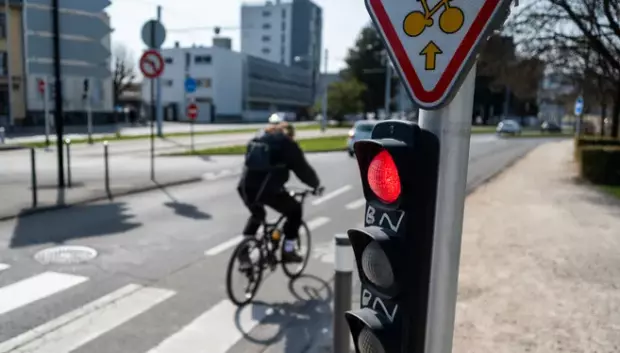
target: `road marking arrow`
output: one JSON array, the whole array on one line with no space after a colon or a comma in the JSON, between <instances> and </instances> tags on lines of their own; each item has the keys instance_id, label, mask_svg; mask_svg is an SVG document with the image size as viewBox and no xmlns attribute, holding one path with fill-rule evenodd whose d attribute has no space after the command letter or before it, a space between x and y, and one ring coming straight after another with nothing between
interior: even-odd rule
<instances>
[{"instance_id":1,"label":"road marking arrow","mask_svg":"<svg viewBox=\"0 0 620 353\"><path fill-rule=\"evenodd\" d=\"M425 56L425 70L430 71L435 70L436 66L436 58L438 54L443 54L442 50L432 41L429 42L422 50L419 54Z\"/></svg>"}]
</instances>

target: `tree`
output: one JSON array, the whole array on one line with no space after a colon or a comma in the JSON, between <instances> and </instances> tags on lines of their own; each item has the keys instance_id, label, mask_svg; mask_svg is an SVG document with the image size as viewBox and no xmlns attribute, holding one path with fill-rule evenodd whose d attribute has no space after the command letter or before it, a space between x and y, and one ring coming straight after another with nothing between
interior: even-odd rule
<instances>
[{"instance_id":1,"label":"tree","mask_svg":"<svg viewBox=\"0 0 620 353\"><path fill-rule=\"evenodd\" d=\"M126 46L120 43L117 43L114 48L113 55L113 63L114 67L113 76L113 97L114 107L118 104L119 99L123 92L127 90L136 78L136 69L132 54Z\"/></svg>"},{"instance_id":2,"label":"tree","mask_svg":"<svg viewBox=\"0 0 620 353\"><path fill-rule=\"evenodd\" d=\"M362 100L363 96L366 91L366 86L362 83L352 78L332 83L328 88L328 115L341 124L346 114L352 114L359 113L365 108ZM315 110L318 112L322 111L321 103L317 103Z\"/></svg>"},{"instance_id":3,"label":"tree","mask_svg":"<svg viewBox=\"0 0 620 353\"><path fill-rule=\"evenodd\" d=\"M607 102L609 86L611 86L613 106L612 121L612 135L617 138L620 126L620 24L619 20L620 8L619 0L542 0L523 4L521 8L504 28L518 39L521 51L532 57L540 56L552 67L554 72L570 77L580 86L579 91L586 91L586 83L593 79L603 91L600 97Z\"/></svg>"}]
</instances>

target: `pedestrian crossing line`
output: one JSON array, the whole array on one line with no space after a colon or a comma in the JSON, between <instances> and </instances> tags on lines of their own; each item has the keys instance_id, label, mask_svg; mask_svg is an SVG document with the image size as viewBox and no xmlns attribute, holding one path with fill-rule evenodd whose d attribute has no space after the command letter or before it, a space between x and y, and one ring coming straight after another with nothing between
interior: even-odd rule
<instances>
[{"instance_id":1,"label":"pedestrian crossing line","mask_svg":"<svg viewBox=\"0 0 620 353\"><path fill-rule=\"evenodd\" d=\"M130 284L69 313L55 319L21 335L0 344L0 353L64 353L72 351L78 348L126 322L176 294L174 291L156 288L144 287L138 285Z\"/></svg>"},{"instance_id":2,"label":"pedestrian crossing line","mask_svg":"<svg viewBox=\"0 0 620 353\"><path fill-rule=\"evenodd\" d=\"M177 332L163 341L159 345L147 352L148 353L206 352L211 353L225 353L238 341L243 338L244 332L249 332L271 313L272 309L265 305L249 305L241 309L238 315L238 324L235 322L238 308L228 300L223 300Z\"/></svg>"},{"instance_id":3,"label":"pedestrian crossing line","mask_svg":"<svg viewBox=\"0 0 620 353\"><path fill-rule=\"evenodd\" d=\"M46 272L13 284L0 288L0 315L4 314L21 307L72 287L88 280L87 277L51 272Z\"/></svg>"},{"instance_id":4,"label":"pedestrian crossing line","mask_svg":"<svg viewBox=\"0 0 620 353\"><path fill-rule=\"evenodd\" d=\"M8 270L6 269L10 268L10 266L6 264L0 263L0 272L4 270Z\"/></svg>"},{"instance_id":5,"label":"pedestrian crossing line","mask_svg":"<svg viewBox=\"0 0 620 353\"><path fill-rule=\"evenodd\" d=\"M339 188L331 192L326 194L319 198L315 199L312 203L313 207L319 205L336 197L352 189L352 185L346 185L344 186Z\"/></svg>"},{"instance_id":6,"label":"pedestrian crossing line","mask_svg":"<svg viewBox=\"0 0 620 353\"><path fill-rule=\"evenodd\" d=\"M206 256L214 256L219 254L235 246L244 239L242 235L241 235L233 238L216 246L204 252ZM330 222L330 218L326 217L317 217L307 222L307 225L310 231L318 228ZM262 227L258 230L257 234L262 234Z\"/></svg>"},{"instance_id":7,"label":"pedestrian crossing line","mask_svg":"<svg viewBox=\"0 0 620 353\"><path fill-rule=\"evenodd\" d=\"M366 204L366 200L363 198L356 200L346 205L345 208L349 210L354 210L359 208L365 205Z\"/></svg>"}]
</instances>

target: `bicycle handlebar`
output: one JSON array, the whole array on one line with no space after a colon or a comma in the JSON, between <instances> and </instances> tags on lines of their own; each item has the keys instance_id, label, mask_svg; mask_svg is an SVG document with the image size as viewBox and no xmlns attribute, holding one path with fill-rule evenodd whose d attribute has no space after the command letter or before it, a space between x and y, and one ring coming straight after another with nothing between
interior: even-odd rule
<instances>
[{"instance_id":1,"label":"bicycle handlebar","mask_svg":"<svg viewBox=\"0 0 620 353\"><path fill-rule=\"evenodd\" d=\"M293 196L298 196L304 198L310 194L314 195L315 196L321 196L325 188L321 186L315 189L311 189L305 188L301 190L295 190L290 188L286 188L287 192L288 192Z\"/></svg>"}]
</instances>

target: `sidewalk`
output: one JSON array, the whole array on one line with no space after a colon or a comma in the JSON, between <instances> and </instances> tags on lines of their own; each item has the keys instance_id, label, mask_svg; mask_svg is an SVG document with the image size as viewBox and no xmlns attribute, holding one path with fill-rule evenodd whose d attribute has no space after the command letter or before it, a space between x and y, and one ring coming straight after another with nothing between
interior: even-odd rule
<instances>
[{"instance_id":1,"label":"sidewalk","mask_svg":"<svg viewBox=\"0 0 620 353\"><path fill-rule=\"evenodd\" d=\"M576 181L576 168L572 161L572 141L544 144L488 184L482 185L467 198L466 203L453 353L483 353L618 352L620 344L620 291L617 284L620 276L620 202ZM311 351L317 353L331 353L331 333L318 333L323 341ZM359 308L359 292L355 285L352 308Z\"/></svg>"}]
</instances>

